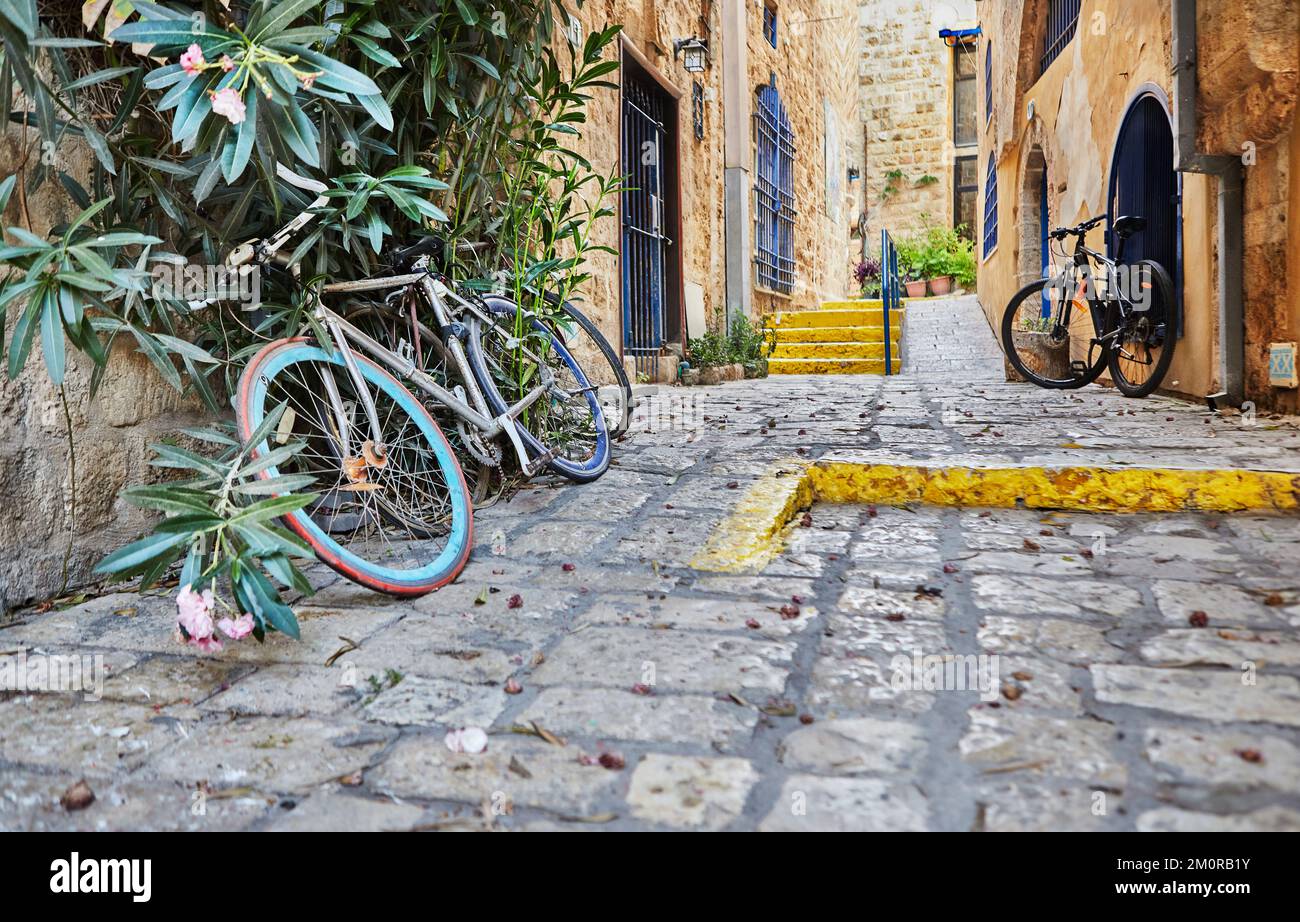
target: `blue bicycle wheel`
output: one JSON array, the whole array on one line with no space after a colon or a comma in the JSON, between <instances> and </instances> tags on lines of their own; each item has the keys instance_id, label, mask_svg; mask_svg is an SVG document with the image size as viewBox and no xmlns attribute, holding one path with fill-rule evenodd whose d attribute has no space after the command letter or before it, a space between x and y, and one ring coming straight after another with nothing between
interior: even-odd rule
<instances>
[{"instance_id":1,"label":"blue bicycle wheel","mask_svg":"<svg viewBox=\"0 0 1300 922\"><path fill-rule=\"evenodd\" d=\"M609 467L611 455L609 431L597 393L577 360L550 328L527 312L521 322L525 348L542 357L554 379L554 387L519 417L521 440L534 457L554 453L548 469L576 482L590 482L600 477ZM520 382L507 353L514 348L517 306L508 299L491 296L482 300L499 322L490 325L470 314L467 326L468 356L472 369L493 412L499 416L536 386L537 378L529 374Z\"/></svg>"},{"instance_id":2,"label":"blue bicycle wheel","mask_svg":"<svg viewBox=\"0 0 1300 922\"><path fill-rule=\"evenodd\" d=\"M379 415L384 443L380 450L369 440L356 444L368 431L361 395L355 393L340 353L328 354L312 340L294 339L271 343L248 364L241 377L235 406L240 435L247 441L270 412L283 403L288 407L272 434L254 449L261 458L288 444L301 443L302 449L259 473L264 480L291 473L314 476L317 501L285 518L285 524L307 542L321 560L356 583L393 595L412 596L425 594L453 580L465 566L472 544L472 508L461 468L446 438L420 401L387 372L361 355L355 358ZM340 396L351 434L347 451L340 448L338 410L328 398L327 375Z\"/></svg>"}]
</instances>

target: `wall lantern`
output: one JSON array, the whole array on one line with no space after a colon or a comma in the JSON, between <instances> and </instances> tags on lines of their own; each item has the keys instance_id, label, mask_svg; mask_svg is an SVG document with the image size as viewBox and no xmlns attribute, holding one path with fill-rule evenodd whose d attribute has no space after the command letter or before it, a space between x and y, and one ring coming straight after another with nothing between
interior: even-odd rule
<instances>
[{"instance_id":1,"label":"wall lantern","mask_svg":"<svg viewBox=\"0 0 1300 922\"><path fill-rule=\"evenodd\" d=\"M700 73L707 69L709 62L709 50L707 42L695 37L685 39L679 39L674 42L674 60L684 53L684 68L689 73Z\"/></svg>"}]
</instances>

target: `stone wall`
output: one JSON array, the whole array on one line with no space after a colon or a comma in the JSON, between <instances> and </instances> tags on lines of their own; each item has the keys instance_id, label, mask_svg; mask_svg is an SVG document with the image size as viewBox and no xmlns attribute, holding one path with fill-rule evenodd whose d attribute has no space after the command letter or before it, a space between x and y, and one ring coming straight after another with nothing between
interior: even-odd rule
<instances>
[{"instance_id":1,"label":"stone wall","mask_svg":"<svg viewBox=\"0 0 1300 922\"><path fill-rule=\"evenodd\" d=\"M1153 91L1172 113L1171 3L1084 0L1076 37L1040 76L1045 0L985 0L980 5L981 24L992 41L994 117L980 139L981 184L991 156L997 163L1000 237L996 251L981 263L979 290L983 306L994 323L1038 259L1036 183L1027 181L1042 162L1049 178L1049 222L1055 227L1105 213L1115 143L1130 103L1140 92ZM1247 397L1263 409L1298 410L1297 393L1267 387L1267 343L1300 339L1300 238L1287 219L1299 185L1290 164L1300 143L1295 116L1300 45L1300 4L1295 0L1200 0L1199 13L1201 152L1235 156L1246 155L1245 304L1247 327ZM1182 228L1184 335L1165 387L1195 400L1220 388L1217 206L1218 182L1212 176L1182 174ZM1088 243L1104 250L1104 230L1099 228ZM985 93L982 60L978 92ZM982 184L979 209L982 215L986 196Z\"/></svg>"},{"instance_id":2,"label":"stone wall","mask_svg":"<svg viewBox=\"0 0 1300 922\"><path fill-rule=\"evenodd\" d=\"M939 38L934 3L929 0L863 0L859 5L859 30L861 38L859 93L865 152L865 231L871 253L879 250L879 230L887 227L896 237L919 229L927 218L938 224L951 225L954 221L954 168L956 155L953 116L953 51ZM962 20L975 20L975 0L944 4ZM975 147L961 152L975 154Z\"/></svg>"},{"instance_id":3,"label":"stone wall","mask_svg":"<svg viewBox=\"0 0 1300 922\"><path fill-rule=\"evenodd\" d=\"M103 555L140 535L147 527L147 517L118 497L122 486L148 481L156 472L147 466L148 444L184 425L193 424L198 417L177 392L160 379L149 362L124 342L117 343L97 394L90 396L90 361L70 350L64 389L73 435L73 453L69 452L63 400L48 379L38 343L19 377L12 381L0 371L0 479L4 492L4 510L0 517L0 613L22 603L49 598L66 585L74 588L92 579L91 569ZM5 224L29 225L39 235L78 212L57 183L47 183L25 200L16 190L4 215ZM0 141L0 177L16 171L37 137L30 131L25 145L20 130L11 127ZM85 185L90 157L74 146L64 145L60 152L64 168ZM23 303L9 305L4 332L9 336Z\"/></svg>"},{"instance_id":4,"label":"stone wall","mask_svg":"<svg viewBox=\"0 0 1300 922\"><path fill-rule=\"evenodd\" d=\"M747 38L750 105L773 72L792 121L798 153L795 165L797 282L791 298L754 290L754 312L844 296L852 282L845 249L858 208L859 188L847 181L847 169L856 159L857 99L852 88L857 39L850 27L855 14L853 0L779 0L781 32L778 51L770 48L762 35L762 5L751 0L728 0L743 3ZM682 226L675 247L681 258L685 287L700 286L709 327L721 324L726 302L724 156L722 1L709 0L588 0L579 15L587 31L622 22L627 43L679 97L678 116ZM620 102L617 91L598 91L590 106L585 136L578 146L601 172L619 172ZM623 336L619 257L599 253L592 260L593 279L582 294L588 308L617 349ZM709 40L711 65L702 74L688 74L673 53L673 40L695 36ZM697 79L704 88L704 138L697 140L692 133L691 87ZM620 244L620 221L614 217L600 227L596 239L617 251ZM827 160L838 160L842 181L827 183ZM828 117L838 157L828 156L825 147ZM752 144L752 119L745 125Z\"/></svg>"}]
</instances>

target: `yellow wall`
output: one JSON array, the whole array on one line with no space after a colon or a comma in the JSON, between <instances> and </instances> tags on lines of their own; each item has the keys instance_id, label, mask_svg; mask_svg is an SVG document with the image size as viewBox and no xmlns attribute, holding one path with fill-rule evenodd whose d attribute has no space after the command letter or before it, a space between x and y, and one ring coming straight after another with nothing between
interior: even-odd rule
<instances>
[{"instance_id":1,"label":"yellow wall","mask_svg":"<svg viewBox=\"0 0 1300 922\"><path fill-rule=\"evenodd\" d=\"M994 323L1025 278L1021 270L1021 218L1029 207L1021 187L1030 148L1041 142L1048 165L1050 220L1055 227L1106 212L1112 154L1121 123L1131 101L1146 86L1158 87L1167 99L1172 95L1170 3L1166 0L1084 0L1075 38L1039 79L1037 65L1045 0L988 0L981 4L982 26L994 41L994 121L981 140L981 177L991 156L996 158L999 189L999 248L981 267L979 289L986 313ZM1266 407L1296 410L1296 392L1268 388L1265 373L1267 341L1296 338L1300 329L1300 290L1293 278L1300 270L1300 237L1288 210L1297 193L1297 145L1294 115L1300 20L1297 0L1202 0L1198 17L1202 83L1198 107L1202 122L1198 151L1237 157L1249 141L1254 158L1246 173L1245 285L1247 397ZM1183 174L1184 335L1165 389L1196 399L1221 388L1218 348L1217 178ZM1103 249L1103 229L1097 229L1088 244ZM1031 123L1026 114L1030 101L1037 111Z\"/></svg>"}]
</instances>

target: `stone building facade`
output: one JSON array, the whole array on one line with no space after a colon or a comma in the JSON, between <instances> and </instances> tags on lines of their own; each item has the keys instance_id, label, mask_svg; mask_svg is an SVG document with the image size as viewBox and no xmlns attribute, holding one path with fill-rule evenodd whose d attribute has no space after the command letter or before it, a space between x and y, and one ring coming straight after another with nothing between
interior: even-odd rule
<instances>
[{"instance_id":1,"label":"stone building facade","mask_svg":"<svg viewBox=\"0 0 1300 922\"><path fill-rule=\"evenodd\" d=\"M857 58L856 3L851 0L588 0L577 15L585 31L621 22L622 91L601 91L591 103L583 144L597 171L623 172L630 142L627 102L633 82L656 97L665 115L664 222L670 242L665 246L664 351L684 345L687 337L724 326L727 316L760 314L845 296L851 285L848 242L861 205L861 182L849 180L861 157L860 124L854 77ZM762 229L759 213L760 110L772 87L787 115L793 143L790 208L794 211L789 291L763 284L757 260ZM623 284L635 265L623 227L637 207L624 196L618 218L601 226L598 238L620 255L597 254L585 301L612 344L627 346L626 325L636 325L638 304L629 304ZM675 43L695 37L708 44L708 65L702 73L689 73ZM660 364L659 378L668 378L672 366Z\"/></svg>"},{"instance_id":2,"label":"stone building facade","mask_svg":"<svg viewBox=\"0 0 1300 922\"><path fill-rule=\"evenodd\" d=\"M1264 410L1300 411L1297 390L1269 385L1270 344L1300 340L1300 224L1290 212L1300 205L1300 123L1295 116L1300 84L1300 1L1292 0L981 0L979 93L991 95L992 115L980 132L981 228L979 293L991 323L1018 289L1041 275L1042 207L1052 228L1114 211L1119 185L1132 181L1134 189L1175 189L1173 196L1146 205L1156 215L1168 209L1172 233L1151 244L1165 247L1182 301L1183 332L1165 389L1195 399L1221 391ZM1072 34L1049 36L1051 17L1071 8L1079 12ZM1088 241L1096 249L1107 247L1107 229L1101 226ZM1129 128L1140 121L1150 133L1140 140Z\"/></svg>"},{"instance_id":3,"label":"stone building facade","mask_svg":"<svg viewBox=\"0 0 1300 922\"><path fill-rule=\"evenodd\" d=\"M577 14L579 33L623 22L626 34L617 49L624 71L653 92L662 112L662 179L660 225L665 232L662 304L664 331L660 361L642 363L645 373L669 379L688 336L724 326L727 314L755 317L764 312L845 295L851 279L846 247L859 206L860 185L849 181L849 168L860 162L857 94L853 78L857 57L856 4L849 0L588 0ZM47 380L38 349L17 381L0 378L0 458L5 470L6 510L0 521L0 611L86 583L97 560L146 530L146 517L119 498L123 486L149 479L148 444L202 417L154 373L146 360L123 345L112 356L102 389L92 398L82 356L72 353L64 389L75 449L69 452L62 397ZM764 88L774 88L788 119L792 144L786 213L793 212L788 291L760 285L756 267L756 113ZM620 201L618 216L598 227L599 240L620 255L595 254L592 281L582 297L615 348L625 345L627 251L622 230L628 202ZM591 104L583 144L597 170L622 173L627 133L623 92L602 89ZM23 201L15 194L3 218L17 223L23 206L37 234L69 218L70 202L45 188ZM0 139L0 177L10 175L30 155L34 136L12 125ZM675 41L697 37L708 45L709 63L701 73L688 73ZM70 174L85 183L90 161L73 145L67 151Z\"/></svg>"},{"instance_id":4,"label":"stone building facade","mask_svg":"<svg viewBox=\"0 0 1300 922\"><path fill-rule=\"evenodd\" d=\"M879 230L888 229L896 236L913 232L929 221L947 226L965 225L974 231L978 150L976 77L977 49L975 42L944 43L939 31L975 23L975 0L939 2L932 0L863 0L858 4L861 53L859 72L859 101L863 125L864 209L856 230L874 254L879 248Z\"/></svg>"}]
</instances>

